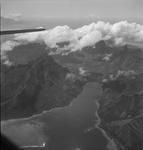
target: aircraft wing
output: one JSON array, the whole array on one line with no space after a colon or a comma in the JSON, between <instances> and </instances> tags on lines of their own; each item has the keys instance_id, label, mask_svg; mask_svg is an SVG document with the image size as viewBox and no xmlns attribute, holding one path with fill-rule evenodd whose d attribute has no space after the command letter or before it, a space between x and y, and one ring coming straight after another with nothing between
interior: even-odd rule
<instances>
[{"instance_id":1,"label":"aircraft wing","mask_svg":"<svg viewBox=\"0 0 143 150\"><path fill-rule=\"evenodd\" d=\"M0 31L0 35L14 34L21 33L34 32L43 31L47 29L41 28L36 28L34 29L28 29L14 30L8 30Z\"/></svg>"}]
</instances>

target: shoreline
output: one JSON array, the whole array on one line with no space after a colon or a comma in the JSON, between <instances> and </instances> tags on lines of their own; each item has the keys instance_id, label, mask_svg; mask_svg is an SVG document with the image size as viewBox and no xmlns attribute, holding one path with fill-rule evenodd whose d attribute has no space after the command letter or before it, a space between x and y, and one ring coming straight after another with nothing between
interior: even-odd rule
<instances>
[{"instance_id":1,"label":"shoreline","mask_svg":"<svg viewBox=\"0 0 143 150\"><path fill-rule=\"evenodd\" d=\"M24 124L28 123L28 121L37 121L42 123L44 121L42 118L43 116L48 117L48 115L53 116L53 118L56 114L60 116L61 114L62 116L62 112L66 110L67 111L63 114L66 115L67 115L66 113L72 112L72 115L76 115L75 116L79 115L79 117L81 117L87 114L90 117L92 117L90 121L93 122L96 116L96 122L89 126L87 130L87 132L91 131L88 129L96 129L100 131L102 135L107 141L105 147L110 150L116 150L114 141L110 138L104 130L105 129L100 128L99 126L101 122L101 120L98 114L98 110L100 106L98 100L98 96L103 93L102 92L100 88L100 85L96 82L88 82L84 87L82 91L77 97L73 99L71 103L66 106L53 108L47 111L43 111L41 114L37 114L32 116L28 118L19 119L15 120L14 119L2 122L5 127L4 123L5 124L6 122L6 125L13 125L16 123L20 124L19 123L24 125ZM37 145L21 146L26 148L35 147L44 147L49 143L42 141L44 142L40 144L42 145ZM43 123L46 124L43 126L39 127L44 131L44 127L47 123L48 126L48 122ZM68 117L71 121L73 118L73 116L68 116ZM86 135L86 129L83 128L83 134L85 133ZM86 118L78 118L81 120L85 120L88 118L84 117ZM73 124L76 123L78 124L79 123L74 121L76 120L73 120ZM86 125L88 122L85 124L82 125L85 126L86 127ZM48 136L44 135L42 136L46 136L48 139ZM79 110L82 110L80 113ZM40 134L40 130L37 128L39 131ZM114 148L110 148L114 146ZM92 127L92 128L89 127L93 126ZM61 128L57 129L60 130L60 129ZM73 132L71 131L70 131L68 132ZM64 134L64 129L63 132ZM97 137L98 139L98 134ZM96 90L96 94L95 92ZM29 123L30 126L30 122ZM91 113L93 114L90 114ZM72 131L72 128L71 129Z\"/></svg>"},{"instance_id":2,"label":"shoreline","mask_svg":"<svg viewBox=\"0 0 143 150\"><path fill-rule=\"evenodd\" d=\"M101 122L101 118L100 118L98 113L98 109L100 109L100 105L98 101L95 102L97 106L97 112L96 110L95 114L98 119L96 124L95 125L96 128L100 130L105 137L106 137L109 142L107 145L107 149L112 150L118 150L118 149L114 140L115 139L111 139L111 136L110 138L104 129L100 127Z\"/></svg>"}]
</instances>

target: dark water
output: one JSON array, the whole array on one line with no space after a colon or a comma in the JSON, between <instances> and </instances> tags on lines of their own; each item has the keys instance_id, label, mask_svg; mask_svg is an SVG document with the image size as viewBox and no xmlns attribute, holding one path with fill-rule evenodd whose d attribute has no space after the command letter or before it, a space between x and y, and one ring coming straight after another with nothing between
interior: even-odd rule
<instances>
[{"instance_id":1,"label":"dark water","mask_svg":"<svg viewBox=\"0 0 143 150\"><path fill-rule=\"evenodd\" d=\"M47 133L50 134L50 139L47 145L48 146L50 150L61 150L59 149L66 150L74 150L78 149L83 150L106 150L107 142L108 142L106 138L105 138L100 130L96 128L94 128L98 118L94 115L97 109L96 101L101 94L101 89L99 85L95 83L88 83L83 90L83 92L73 101L71 105L62 109L52 112L51 111L52 116L58 116L54 123L53 122L52 129ZM89 128L93 128L92 130L88 131Z\"/></svg>"},{"instance_id":2,"label":"dark water","mask_svg":"<svg viewBox=\"0 0 143 150\"><path fill-rule=\"evenodd\" d=\"M43 141L44 142L46 143L46 147L48 147L48 150L107 150L107 145L109 141L103 134L100 129L96 128L96 124L98 124L100 120L99 119L96 115L97 108L97 104L96 103L98 99L98 98L102 93L101 86L97 83L88 83L84 88L81 94L75 99L73 101L69 106L61 108L55 108L48 112L45 111L45 112L39 115L36 115L30 118L23 121L15 121L11 123L5 123L3 130L3 132L9 136L13 137L14 136L18 139L22 138L20 143L25 143L23 144L18 144L22 146L25 146L27 142L29 146L36 145L40 144L39 140L41 140L41 145ZM23 138L24 133L20 130L19 126L23 126L24 129L26 134L26 138ZM15 134L14 130L13 130L12 126L16 126L15 130L19 130L19 133ZM39 139L37 139L35 135L37 135L36 132L39 132ZM34 139L32 140L30 145L28 138L29 135L29 139ZM42 136L47 138L42 140ZM39 125L36 124L36 122L39 122ZM26 126L27 123L30 127ZM35 134L33 138L33 133ZM20 132L21 132L21 136L20 137ZM34 126L38 126L37 128ZM30 129L28 128L32 128L32 130ZM29 130L29 132L25 131Z\"/></svg>"}]
</instances>

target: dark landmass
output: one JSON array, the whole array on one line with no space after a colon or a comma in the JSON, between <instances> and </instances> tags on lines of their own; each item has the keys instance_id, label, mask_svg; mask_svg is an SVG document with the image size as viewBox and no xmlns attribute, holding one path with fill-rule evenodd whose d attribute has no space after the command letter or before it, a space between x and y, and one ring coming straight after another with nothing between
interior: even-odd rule
<instances>
[{"instance_id":1,"label":"dark landmass","mask_svg":"<svg viewBox=\"0 0 143 150\"><path fill-rule=\"evenodd\" d=\"M69 68L71 68L71 70L78 71L79 67L82 67L89 72L94 73L99 73L105 76L114 73L118 72L120 70L129 71L127 70L132 70L138 73L143 72L143 52L140 48L128 45L123 46L119 47L112 47L107 45L106 42L102 41L100 41L94 46L96 47L88 47L84 48L80 51L75 51L77 52L70 53L67 55L59 55L61 54L53 55L53 56L58 63Z\"/></svg>"},{"instance_id":2,"label":"dark landmass","mask_svg":"<svg viewBox=\"0 0 143 150\"><path fill-rule=\"evenodd\" d=\"M44 110L48 110L55 107L61 107L69 104L72 100L75 97L79 94L82 89L82 88L85 83L86 82L79 79L81 78L76 78L76 77L73 79L65 77L71 73L65 68L61 66L56 63L55 62L52 57L48 56L42 56L31 62L29 64L23 65L19 65L8 67L10 66L2 65L1 71L2 69L1 80L2 78L1 85L1 99L2 97L1 104L1 119L8 119L21 118L28 117L34 114L42 112Z\"/></svg>"},{"instance_id":3,"label":"dark landmass","mask_svg":"<svg viewBox=\"0 0 143 150\"><path fill-rule=\"evenodd\" d=\"M99 114L101 118L102 122L101 121L101 126L116 142L121 150L127 150L125 149L132 150L139 150L143 149L143 74L131 75L126 75L122 74L113 80L108 80L107 82L103 83L103 94L101 98L100 105Z\"/></svg>"},{"instance_id":4,"label":"dark landmass","mask_svg":"<svg viewBox=\"0 0 143 150\"><path fill-rule=\"evenodd\" d=\"M37 46L33 43L28 45L16 47L13 51L8 53L8 57L14 64L14 66L9 66L2 65L2 102L1 106L2 114L2 119L8 119L29 117L31 115L40 113L44 110L50 110L51 108L67 106L72 100L80 94L86 82L97 82L102 86L103 92L99 102L101 104L98 112L101 119L101 123L100 126L105 130L109 137L113 138L118 147L119 150L143 150L143 71L143 50L133 46L127 45L120 47L113 47L107 46L106 42L101 41L93 47L87 47L82 50L66 55L56 54L51 57L46 55L51 49L46 50L45 45L41 46L43 44L37 44ZM82 68L87 72L80 76L79 68ZM87 135L91 137L93 133L92 129ZM20 48L24 55L20 55ZM31 51L28 55L26 51ZM60 47L65 44L61 43ZM92 142L95 138L91 138ZM36 51L33 50L37 47ZM41 55L39 58L39 52Z\"/></svg>"}]
</instances>

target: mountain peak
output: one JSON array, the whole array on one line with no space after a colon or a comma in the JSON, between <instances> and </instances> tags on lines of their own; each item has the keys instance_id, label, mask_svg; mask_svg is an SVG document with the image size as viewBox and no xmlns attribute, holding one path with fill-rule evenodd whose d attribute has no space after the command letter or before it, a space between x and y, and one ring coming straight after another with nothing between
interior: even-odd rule
<instances>
[{"instance_id":1,"label":"mountain peak","mask_svg":"<svg viewBox=\"0 0 143 150\"><path fill-rule=\"evenodd\" d=\"M106 41L103 40L99 41L98 44L97 42L95 46L97 46L95 47L101 49L107 47L105 42Z\"/></svg>"}]
</instances>

